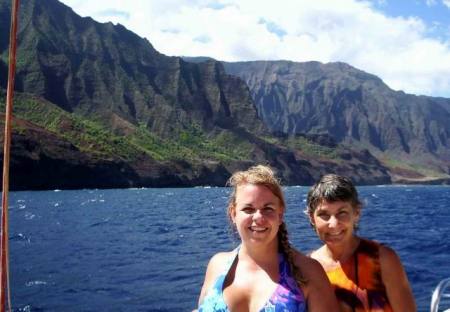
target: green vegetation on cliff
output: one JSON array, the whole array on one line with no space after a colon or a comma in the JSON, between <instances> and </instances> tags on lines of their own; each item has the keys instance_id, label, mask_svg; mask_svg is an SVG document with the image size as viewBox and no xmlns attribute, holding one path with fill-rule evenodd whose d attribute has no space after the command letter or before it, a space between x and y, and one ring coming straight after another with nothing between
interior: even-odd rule
<instances>
[{"instance_id":1,"label":"green vegetation on cliff","mask_svg":"<svg viewBox=\"0 0 450 312\"><path fill-rule=\"evenodd\" d=\"M115 134L110 128L99 121L91 120L76 114L69 113L54 105L44 100L31 95L16 93L14 103L13 116L25 120L45 129L68 141L82 151L100 158L119 157L124 160L135 160L141 153L145 153L157 160L188 160L192 161L208 159L226 162L236 160L248 160L252 147L250 143L246 142L241 138L228 131L223 131L215 135L207 135L199 125L193 125L183 129L179 129L169 138L161 138L149 131L142 122L128 135ZM5 110L5 95L3 89L0 95L0 109ZM23 131L23 126L15 124L13 130L19 132Z\"/></svg>"}]
</instances>

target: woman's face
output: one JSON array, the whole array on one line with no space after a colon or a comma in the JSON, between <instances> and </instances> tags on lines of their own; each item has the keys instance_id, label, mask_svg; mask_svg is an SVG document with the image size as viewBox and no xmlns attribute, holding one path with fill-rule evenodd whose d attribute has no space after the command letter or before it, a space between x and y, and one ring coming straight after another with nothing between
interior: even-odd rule
<instances>
[{"instance_id":1,"label":"woman's face","mask_svg":"<svg viewBox=\"0 0 450 312\"><path fill-rule=\"evenodd\" d=\"M270 189L262 185L244 184L237 187L235 205L231 212L231 218L236 227L240 237L243 243L262 244L269 244L277 242L277 237L278 229L281 224L284 210L280 203L280 199L272 193Z\"/></svg>"},{"instance_id":2,"label":"woman's face","mask_svg":"<svg viewBox=\"0 0 450 312\"><path fill-rule=\"evenodd\" d=\"M322 201L310 217L310 219L313 224L320 239L328 245L337 245L348 242L352 239L355 225L359 219L359 209L352 206L350 202L342 201L336 201L332 202L328 201Z\"/></svg>"}]
</instances>

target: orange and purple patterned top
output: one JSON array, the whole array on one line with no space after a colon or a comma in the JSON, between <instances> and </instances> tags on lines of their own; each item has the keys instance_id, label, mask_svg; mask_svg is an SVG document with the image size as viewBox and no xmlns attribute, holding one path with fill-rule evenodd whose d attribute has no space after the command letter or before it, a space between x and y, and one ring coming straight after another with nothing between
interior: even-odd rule
<instances>
[{"instance_id":1,"label":"orange and purple patterned top","mask_svg":"<svg viewBox=\"0 0 450 312\"><path fill-rule=\"evenodd\" d=\"M354 256L342 263L340 267L327 270L326 273L330 281L334 288L337 299L338 299L341 311L368 312L392 312L387 295L385 287L382 280L380 263L379 258L379 250L380 244L376 242L364 239L361 239L359 245L355 251Z\"/></svg>"}]
</instances>

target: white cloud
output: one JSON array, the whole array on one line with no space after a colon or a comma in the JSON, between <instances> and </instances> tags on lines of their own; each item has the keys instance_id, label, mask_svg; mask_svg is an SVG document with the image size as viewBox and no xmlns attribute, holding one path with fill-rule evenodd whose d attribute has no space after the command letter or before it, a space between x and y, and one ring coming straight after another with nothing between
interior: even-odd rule
<instances>
[{"instance_id":1,"label":"white cloud","mask_svg":"<svg viewBox=\"0 0 450 312\"><path fill-rule=\"evenodd\" d=\"M450 9L450 0L442 0L442 3Z\"/></svg>"},{"instance_id":2,"label":"white cloud","mask_svg":"<svg viewBox=\"0 0 450 312\"><path fill-rule=\"evenodd\" d=\"M418 18L390 18L377 11L369 1L343 0L285 0L271 1L249 0L144 0L124 1L98 0L94 1L80 0L63 0L83 16L88 15L101 22L111 21L122 24L139 35L148 39L157 50L168 55L208 56L221 60L232 61L266 59L270 60L286 59L300 62L314 60L324 62L342 61L380 77L392 88L410 93L450 97L450 41L429 38L426 24ZM450 0L443 0L446 4L450 4Z\"/></svg>"}]
</instances>

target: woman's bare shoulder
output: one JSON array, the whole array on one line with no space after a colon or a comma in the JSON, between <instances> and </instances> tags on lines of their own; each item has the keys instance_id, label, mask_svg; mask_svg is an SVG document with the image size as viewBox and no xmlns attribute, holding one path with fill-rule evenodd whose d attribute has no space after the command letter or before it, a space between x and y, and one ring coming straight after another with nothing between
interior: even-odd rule
<instances>
[{"instance_id":1,"label":"woman's bare shoulder","mask_svg":"<svg viewBox=\"0 0 450 312\"><path fill-rule=\"evenodd\" d=\"M308 256L315 259L321 257L323 253L324 250L324 246L323 246L319 247L319 248L312 251L308 253Z\"/></svg>"},{"instance_id":2,"label":"woman's bare shoulder","mask_svg":"<svg viewBox=\"0 0 450 312\"><path fill-rule=\"evenodd\" d=\"M229 261L231 261L236 254L236 251L231 251L227 252L221 252L217 253L213 256L211 258L209 261L208 267L214 267L218 266L220 267L224 265L229 263Z\"/></svg>"},{"instance_id":3,"label":"woman's bare shoulder","mask_svg":"<svg viewBox=\"0 0 450 312\"><path fill-rule=\"evenodd\" d=\"M217 277L224 271L226 267L236 254L236 251L231 251L229 252L220 252L214 255L209 261L206 271L205 276L198 303L201 304L208 290L213 284Z\"/></svg>"},{"instance_id":4,"label":"woman's bare shoulder","mask_svg":"<svg viewBox=\"0 0 450 312\"><path fill-rule=\"evenodd\" d=\"M221 252L217 253L213 256L211 258L208 263L206 273L206 278L209 279L213 279L220 274L221 274L225 267L226 267L236 254L236 252L234 251L230 251L228 252Z\"/></svg>"},{"instance_id":5,"label":"woman's bare shoulder","mask_svg":"<svg viewBox=\"0 0 450 312\"><path fill-rule=\"evenodd\" d=\"M383 276L397 276L402 275L404 270L400 259L396 252L391 248L385 245L380 245L379 250L379 257Z\"/></svg>"},{"instance_id":6,"label":"woman's bare shoulder","mask_svg":"<svg viewBox=\"0 0 450 312\"><path fill-rule=\"evenodd\" d=\"M296 250L295 249L294 256L295 254L294 259L295 263L301 270L305 278L308 279L317 275L318 274L322 276L323 276L323 271L322 267L319 262L315 259L300 252Z\"/></svg>"}]
</instances>

